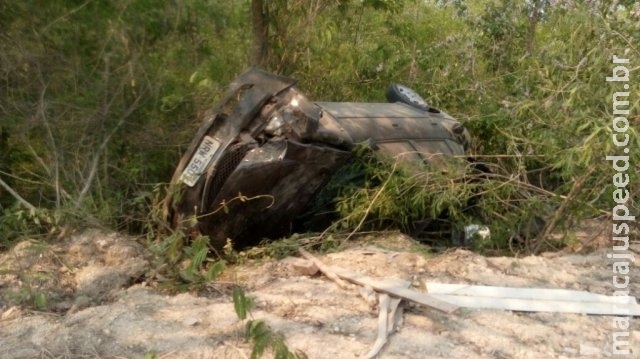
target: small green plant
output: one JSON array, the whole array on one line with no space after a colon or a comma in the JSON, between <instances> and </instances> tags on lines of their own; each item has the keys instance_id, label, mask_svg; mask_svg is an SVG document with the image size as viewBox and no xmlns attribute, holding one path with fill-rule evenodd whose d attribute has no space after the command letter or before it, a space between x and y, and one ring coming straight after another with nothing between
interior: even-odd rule
<instances>
[{"instance_id":1,"label":"small green plant","mask_svg":"<svg viewBox=\"0 0 640 359\"><path fill-rule=\"evenodd\" d=\"M46 310L48 307L48 302L46 294L42 293L36 293L33 297L33 306L39 310Z\"/></svg>"},{"instance_id":2,"label":"small green plant","mask_svg":"<svg viewBox=\"0 0 640 359\"><path fill-rule=\"evenodd\" d=\"M60 221L61 223L60 213L52 210L35 208L25 208L19 205L6 209L0 216L0 251L9 248L9 246L19 240L31 237L39 237L51 235L58 233L61 229Z\"/></svg>"},{"instance_id":3,"label":"small green plant","mask_svg":"<svg viewBox=\"0 0 640 359\"><path fill-rule=\"evenodd\" d=\"M226 267L226 261L222 259L213 259L209 257L209 237L205 236L200 236L188 243L187 239L182 233L176 232L159 241L152 242L149 247L154 255L155 271L155 276L163 278L162 283L165 287L175 289L179 291L193 289L197 290L202 289L217 279Z\"/></svg>"},{"instance_id":4,"label":"small green plant","mask_svg":"<svg viewBox=\"0 0 640 359\"><path fill-rule=\"evenodd\" d=\"M275 332L262 320L252 320L246 321L245 328L245 339L252 342L253 346L250 358L255 359L261 358L267 349L271 349L275 359L302 359L308 357L301 351L291 352L286 344L284 336L281 333ZM245 295L244 290L237 285L233 290L232 294L235 312L240 320L246 320L252 309L254 304L253 299Z\"/></svg>"},{"instance_id":5,"label":"small green plant","mask_svg":"<svg viewBox=\"0 0 640 359\"><path fill-rule=\"evenodd\" d=\"M58 280L54 275L47 271L40 270L32 265L34 261L45 256L49 256L50 246L40 241L31 240L21 243L20 254L14 254L13 260L9 260L5 263L0 263L0 276L6 276L15 278L12 285L8 287L4 291L0 291L0 299L12 305L19 305L37 310L47 310L51 307L51 303L56 301L57 296L49 291L52 286L59 285Z\"/></svg>"},{"instance_id":6,"label":"small green plant","mask_svg":"<svg viewBox=\"0 0 640 359\"><path fill-rule=\"evenodd\" d=\"M38 289L29 285L25 285L17 290L6 291L0 298L13 305L18 305L37 310L44 311L48 310L50 306L49 299L46 293L36 291Z\"/></svg>"}]
</instances>

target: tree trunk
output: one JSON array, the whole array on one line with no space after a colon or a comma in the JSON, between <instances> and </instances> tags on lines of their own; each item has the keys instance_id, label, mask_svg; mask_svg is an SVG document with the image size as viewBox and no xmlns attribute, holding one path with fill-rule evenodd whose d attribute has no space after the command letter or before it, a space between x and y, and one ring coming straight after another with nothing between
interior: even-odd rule
<instances>
[{"instance_id":1,"label":"tree trunk","mask_svg":"<svg viewBox=\"0 0 640 359\"><path fill-rule=\"evenodd\" d=\"M265 67L267 63L268 49L268 15L267 8L264 0L251 0L252 28L253 42L250 57L250 64L254 66Z\"/></svg>"}]
</instances>

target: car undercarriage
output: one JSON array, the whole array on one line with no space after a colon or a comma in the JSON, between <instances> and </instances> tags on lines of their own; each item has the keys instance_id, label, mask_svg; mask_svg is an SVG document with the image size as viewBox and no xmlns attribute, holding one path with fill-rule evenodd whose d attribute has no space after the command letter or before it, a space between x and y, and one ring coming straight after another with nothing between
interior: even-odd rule
<instances>
[{"instance_id":1,"label":"car undercarriage","mask_svg":"<svg viewBox=\"0 0 640 359\"><path fill-rule=\"evenodd\" d=\"M470 138L466 129L452 117L428 104L409 88L394 83L386 93L389 103L312 102L294 85L296 81L251 67L230 84L224 98L206 114L199 129L175 170L171 183L172 188L166 202L169 222L173 228L191 236L208 235L214 248L222 248L230 238L237 247L254 244L263 238L278 238L292 233L297 218L308 210L317 195L338 171L353 160L355 147L363 144L375 151L401 162L435 166L453 156L464 156Z\"/></svg>"}]
</instances>

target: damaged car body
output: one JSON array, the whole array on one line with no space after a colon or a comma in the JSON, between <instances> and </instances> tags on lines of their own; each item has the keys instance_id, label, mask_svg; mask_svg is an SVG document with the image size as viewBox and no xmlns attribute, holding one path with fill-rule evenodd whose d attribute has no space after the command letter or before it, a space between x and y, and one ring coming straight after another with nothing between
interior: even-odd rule
<instances>
[{"instance_id":1,"label":"damaged car body","mask_svg":"<svg viewBox=\"0 0 640 359\"><path fill-rule=\"evenodd\" d=\"M214 248L222 248L230 237L237 246L253 245L263 238L277 238L290 234L297 218L308 209L315 197L338 170L354 159L353 149L364 142L377 152L406 161L432 164L452 156L464 156L470 135L460 123L440 110L431 107L415 93L402 85L392 85L387 92L388 103L312 102L296 88L294 80L251 67L231 83L224 98L206 114L202 125L178 164L171 182L173 188L166 201L169 222L173 228L191 236L208 235Z\"/></svg>"}]
</instances>

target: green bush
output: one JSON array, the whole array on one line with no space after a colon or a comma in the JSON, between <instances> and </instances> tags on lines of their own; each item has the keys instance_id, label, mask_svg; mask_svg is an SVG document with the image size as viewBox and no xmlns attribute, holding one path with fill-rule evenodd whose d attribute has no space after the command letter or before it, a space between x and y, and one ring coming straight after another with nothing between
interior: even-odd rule
<instances>
[{"instance_id":1,"label":"green bush","mask_svg":"<svg viewBox=\"0 0 640 359\"><path fill-rule=\"evenodd\" d=\"M603 157L614 152L610 139L611 96L615 89L603 81L610 73L613 54L637 59L640 34L637 7L629 2L552 2L541 0L513 4L505 0L481 1L327 1L267 1L269 54L266 69L299 79L299 87L313 99L343 101L384 101L384 88L393 81L412 86L433 104L463 121L475 139L471 155L494 171L480 186L463 171L449 181L436 173L392 179L381 193L371 186L353 190L351 203L343 196L344 225L357 227L363 218L351 213L367 213L366 222L391 223L403 227L426 215L449 211L459 226L471 220L456 214L470 196L474 207L500 233L489 247L505 247L514 229L499 223L527 223L531 213L551 213L545 233L564 228L566 223L608 212L612 205L611 171ZM251 17L249 1L193 0L182 2L158 2L146 0L95 2L29 0L0 4L0 118L0 178L35 208L73 219L87 219L139 233L152 229L147 213L157 200L157 186L166 183L199 124L199 116L212 104L233 77L247 67L251 42ZM13 223L18 212L14 196L0 188L1 221ZM629 135L639 146L637 123L638 97L632 97ZM380 184L401 171L383 166L369 172ZM356 207L376 195L381 208ZM407 193L406 202L389 204L386 198ZM440 180L444 181L436 194L420 193ZM640 82L631 82L630 93L640 93ZM485 197L470 195L480 189L491 194ZM640 153L634 150L631 161L638 164ZM637 171L631 171L631 183L638 182ZM637 191L630 204L637 207Z\"/></svg>"}]
</instances>

